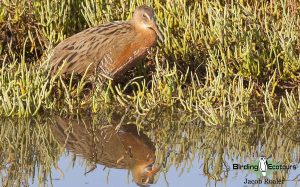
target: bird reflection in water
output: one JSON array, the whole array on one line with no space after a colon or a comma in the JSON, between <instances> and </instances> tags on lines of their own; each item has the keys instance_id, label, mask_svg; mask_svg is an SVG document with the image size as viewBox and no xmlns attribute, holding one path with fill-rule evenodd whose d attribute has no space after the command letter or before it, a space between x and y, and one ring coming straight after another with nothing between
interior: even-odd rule
<instances>
[{"instance_id":1,"label":"bird reflection in water","mask_svg":"<svg viewBox=\"0 0 300 187\"><path fill-rule=\"evenodd\" d=\"M51 128L54 136L61 145L64 145L67 150L82 157L88 161L94 164L94 168L92 170L96 168L96 164L100 164L110 168L127 169L131 172L135 183L140 186L147 186L153 183L155 174L160 170L160 166L154 166L155 160L155 148L149 138L141 132L138 132L135 125L123 125L116 131L116 125L111 125L115 122L108 123L108 121L95 124L92 124L92 119L80 119L72 120L59 117L54 117L55 124Z\"/></svg>"}]
</instances>

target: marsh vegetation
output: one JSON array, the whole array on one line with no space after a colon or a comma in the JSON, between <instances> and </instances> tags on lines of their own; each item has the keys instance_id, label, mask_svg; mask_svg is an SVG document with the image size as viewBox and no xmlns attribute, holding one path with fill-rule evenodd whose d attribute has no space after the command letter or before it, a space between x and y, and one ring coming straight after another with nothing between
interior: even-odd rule
<instances>
[{"instance_id":1,"label":"marsh vegetation","mask_svg":"<svg viewBox=\"0 0 300 187\"><path fill-rule=\"evenodd\" d=\"M99 141L95 133L106 128L121 130L128 125L136 128L147 140L150 152L154 150L156 159L155 164L162 166L155 178L166 179L171 168L175 168L179 175L193 170L206 177L206 181L221 181L225 183L228 179L228 163L233 160L237 162L248 162L262 154L284 164L299 164L300 76L300 2L291 0L247 1L242 0L236 1L204 0L200 1L168 0L163 2L156 0L143 1L139 0L127 1L97 0L0 0L0 117L0 152L1 182L2 186L27 186L36 181L41 184L52 184L54 169L62 176L64 172L60 169L59 159L66 155L71 158L74 167L78 162L85 167L83 173L90 171L95 166L103 165L101 161L86 158L80 149L79 155L67 145L68 138L55 119L59 116L66 120L63 124L75 133L75 126L79 124L82 132L86 131L86 140L93 140L95 146ZM57 75L52 76L49 71L49 60L54 46L66 38L86 28L117 20L130 20L135 6L146 4L152 7L156 14L156 21L165 38L164 42L157 45L138 66L126 73L121 81L117 82L109 80L99 75L92 80L85 77L67 80ZM290 178L290 172L276 172L271 178L293 180L297 186L299 177ZM196 170L192 165L198 160L201 165ZM122 167L132 173L132 162L126 167ZM90 152L86 146L85 151Z\"/></svg>"},{"instance_id":2,"label":"marsh vegetation","mask_svg":"<svg viewBox=\"0 0 300 187\"><path fill-rule=\"evenodd\" d=\"M77 114L82 112L97 113L100 109L114 105L126 108L137 114L144 116L150 111L162 107L167 107L173 110L182 111L195 114L209 125L228 125L232 126L237 123L256 122L263 120L272 121L284 121L299 115L300 92L299 87L300 76L299 47L299 19L298 2L289 0L277 1L261 1L257 2L247 1L186 1L182 0L161 2L155 0L146 2L138 0L129 2L117 1L62 0L58 1L32 1L2 0L0 8L1 39L0 56L1 67L0 88L0 115L5 116L30 116L45 113L52 113ZM76 81L66 82L57 76L50 76L49 71L46 67L53 47L65 38L86 28L115 20L127 20L132 16L135 6L146 3L155 9L157 22L165 37L164 43L159 43L158 47L152 50L142 64L126 74L122 82L112 82L107 80L105 84L100 84L97 76L93 82L96 86L92 94L87 94L89 81L83 77Z\"/></svg>"}]
</instances>

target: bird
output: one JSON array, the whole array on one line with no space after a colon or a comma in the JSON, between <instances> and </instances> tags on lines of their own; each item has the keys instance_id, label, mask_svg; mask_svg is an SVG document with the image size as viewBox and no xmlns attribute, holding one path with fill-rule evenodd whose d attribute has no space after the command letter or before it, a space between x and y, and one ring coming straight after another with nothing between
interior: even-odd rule
<instances>
[{"instance_id":1,"label":"bird","mask_svg":"<svg viewBox=\"0 0 300 187\"><path fill-rule=\"evenodd\" d=\"M268 168L268 164L267 160L265 156L261 156L259 162L259 168L262 173L263 176L266 176Z\"/></svg>"},{"instance_id":2,"label":"bird","mask_svg":"<svg viewBox=\"0 0 300 187\"><path fill-rule=\"evenodd\" d=\"M56 46L50 59L50 66L52 75L56 74L61 75L69 75L73 74L84 75L84 74L88 77L92 77L100 73L114 80L119 79L125 72L134 67L139 60L145 57L150 48L156 45L159 38L162 42L164 40L163 36L156 23L154 17L155 17L153 9L145 4L136 8L130 21L115 21L98 26L89 28L78 33L64 40Z\"/></svg>"},{"instance_id":3,"label":"bird","mask_svg":"<svg viewBox=\"0 0 300 187\"><path fill-rule=\"evenodd\" d=\"M127 124L122 124L118 130L116 127L119 123L119 118L124 116L113 115L111 121L101 117L100 120L96 121L89 118L67 119L57 115L50 119L54 123L51 126L52 133L57 142L66 148L67 150L91 163L92 165L88 172L88 173L96 169L97 165L99 164L109 168L125 169L131 172L134 182L140 186L147 186L154 183L154 177L161 170L161 165L154 165L156 159L155 152L156 150L154 144L143 132L139 131L136 126Z\"/></svg>"}]
</instances>

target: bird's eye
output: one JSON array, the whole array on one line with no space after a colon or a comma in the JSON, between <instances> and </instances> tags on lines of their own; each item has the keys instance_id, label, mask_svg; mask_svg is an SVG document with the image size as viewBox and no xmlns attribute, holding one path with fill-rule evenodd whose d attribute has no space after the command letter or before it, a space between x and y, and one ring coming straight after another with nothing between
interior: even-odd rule
<instances>
[{"instance_id":1,"label":"bird's eye","mask_svg":"<svg viewBox=\"0 0 300 187\"><path fill-rule=\"evenodd\" d=\"M143 14L143 18L147 18L147 15L145 14Z\"/></svg>"}]
</instances>

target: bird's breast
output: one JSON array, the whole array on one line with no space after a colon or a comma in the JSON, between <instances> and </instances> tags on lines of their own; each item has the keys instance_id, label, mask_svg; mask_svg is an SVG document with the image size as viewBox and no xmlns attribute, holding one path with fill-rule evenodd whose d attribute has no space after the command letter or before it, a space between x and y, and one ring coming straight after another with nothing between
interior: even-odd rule
<instances>
[{"instance_id":1,"label":"bird's breast","mask_svg":"<svg viewBox=\"0 0 300 187\"><path fill-rule=\"evenodd\" d=\"M150 48L156 44L156 34L154 34L150 32L146 33L139 33L133 38L132 38L131 42L127 44L121 52L117 55L116 56L117 58L113 60L113 62L109 64L108 71L111 73L109 73L112 78L118 77L118 76L134 66L138 60L139 59L145 56L147 52Z\"/></svg>"}]
</instances>

